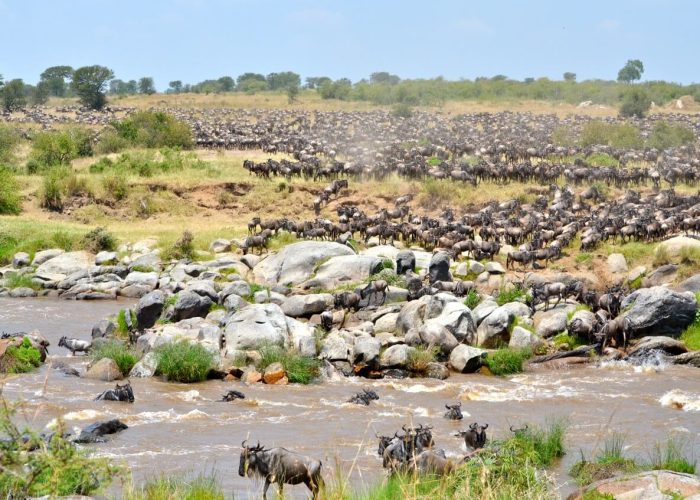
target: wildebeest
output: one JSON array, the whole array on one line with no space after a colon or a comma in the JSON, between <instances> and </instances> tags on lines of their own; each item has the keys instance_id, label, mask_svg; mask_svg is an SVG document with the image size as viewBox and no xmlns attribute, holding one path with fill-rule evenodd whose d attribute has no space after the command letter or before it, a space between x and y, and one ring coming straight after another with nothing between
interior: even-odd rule
<instances>
[{"instance_id":1,"label":"wildebeest","mask_svg":"<svg viewBox=\"0 0 700 500\"><path fill-rule=\"evenodd\" d=\"M73 442L83 444L88 443L98 443L106 441L103 436L117 433L128 428L128 426L117 419L112 419L112 420L94 423L82 429L80 435Z\"/></svg>"},{"instance_id":2,"label":"wildebeest","mask_svg":"<svg viewBox=\"0 0 700 500\"><path fill-rule=\"evenodd\" d=\"M385 280L376 280L371 282L367 285L361 290L360 295L362 299L369 298L369 301L378 294L382 296L381 303L382 305L386 299L386 291L388 284Z\"/></svg>"},{"instance_id":3,"label":"wildebeest","mask_svg":"<svg viewBox=\"0 0 700 500\"><path fill-rule=\"evenodd\" d=\"M452 405L445 405L448 411L444 413L444 417L451 420L463 420L463 415L461 411L461 401L456 404Z\"/></svg>"},{"instance_id":4,"label":"wildebeest","mask_svg":"<svg viewBox=\"0 0 700 500\"><path fill-rule=\"evenodd\" d=\"M120 386L117 382L115 389L106 390L95 398L95 400L102 400L117 401L133 403L135 400L133 391L131 386L129 382L125 384Z\"/></svg>"},{"instance_id":5,"label":"wildebeest","mask_svg":"<svg viewBox=\"0 0 700 500\"><path fill-rule=\"evenodd\" d=\"M356 311L359 307L359 303L361 299L360 295L354 292L348 291L344 291L339 293L334 294L334 303L335 307L345 309L351 309Z\"/></svg>"},{"instance_id":6,"label":"wildebeest","mask_svg":"<svg viewBox=\"0 0 700 500\"><path fill-rule=\"evenodd\" d=\"M514 426L510 426L510 431L517 437L522 437L526 435L528 431L528 427L527 423L524 427L518 428L514 428Z\"/></svg>"},{"instance_id":7,"label":"wildebeest","mask_svg":"<svg viewBox=\"0 0 700 500\"><path fill-rule=\"evenodd\" d=\"M365 388L362 392L359 392L352 396L347 402L357 404L368 406L372 400L379 400L379 396L374 390L370 390Z\"/></svg>"},{"instance_id":8,"label":"wildebeest","mask_svg":"<svg viewBox=\"0 0 700 500\"><path fill-rule=\"evenodd\" d=\"M267 499L266 493L271 483L276 483L279 491L279 496L282 497L284 484L294 485L303 483L311 490L313 497L317 498L319 489L323 484L321 473L322 463L280 447L267 450L259 444L253 447L245 445L247 441L243 441L239 465L239 475L247 478L250 472L265 479L262 498Z\"/></svg>"},{"instance_id":9,"label":"wildebeest","mask_svg":"<svg viewBox=\"0 0 700 500\"><path fill-rule=\"evenodd\" d=\"M420 474L429 474L441 476L450 474L455 470L457 466L464 462L464 460L456 461L446 458L444 451L425 450L413 458L412 463L416 472Z\"/></svg>"},{"instance_id":10,"label":"wildebeest","mask_svg":"<svg viewBox=\"0 0 700 500\"><path fill-rule=\"evenodd\" d=\"M539 285L533 286L532 290L532 294L536 302L539 301L543 302L545 306L544 309L547 310L549 306L549 298L553 296L557 296L557 300L555 307L559 304L561 300L566 298L567 287L563 283L557 282L552 283L546 283Z\"/></svg>"},{"instance_id":11,"label":"wildebeest","mask_svg":"<svg viewBox=\"0 0 700 500\"><path fill-rule=\"evenodd\" d=\"M230 390L226 393L225 393L219 401L224 402L229 402L234 401L237 399L245 399L245 395L241 392L236 390Z\"/></svg>"},{"instance_id":12,"label":"wildebeest","mask_svg":"<svg viewBox=\"0 0 700 500\"><path fill-rule=\"evenodd\" d=\"M333 326L333 312L329 310L326 310L321 313L320 317L321 323L321 328L327 332L331 330Z\"/></svg>"},{"instance_id":13,"label":"wildebeest","mask_svg":"<svg viewBox=\"0 0 700 500\"><path fill-rule=\"evenodd\" d=\"M464 438L467 449L472 449L474 450L484 448L487 439L485 430L488 428L488 424L480 425L476 422L471 424L467 430L458 432L455 436Z\"/></svg>"},{"instance_id":14,"label":"wildebeest","mask_svg":"<svg viewBox=\"0 0 700 500\"><path fill-rule=\"evenodd\" d=\"M424 451L431 449L434 443L430 426L423 426L422 424L417 427L407 428L405 425L401 427L405 434L401 435L396 434L388 443L384 445L384 449L382 453L383 467L395 472L410 467L412 459L420 454ZM383 444L380 439L380 450Z\"/></svg>"},{"instance_id":15,"label":"wildebeest","mask_svg":"<svg viewBox=\"0 0 700 500\"><path fill-rule=\"evenodd\" d=\"M59 339L58 346L63 347L71 351L72 355L75 355L76 352L83 352L85 353L89 351L91 347L91 342L77 339L69 338L64 336Z\"/></svg>"},{"instance_id":16,"label":"wildebeest","mask_svg":"<svg viewBox=\"0 0 700 500\"><path fill-rule=\"evenodd\" d=\"M603 339L601 350L605 348L611 340L612 340L616 348L623 348L626 346L630 331L631 331L631 322L629 318L625 316L620 316L606 322L601 331Z\"/></svg>"}]
</instances>

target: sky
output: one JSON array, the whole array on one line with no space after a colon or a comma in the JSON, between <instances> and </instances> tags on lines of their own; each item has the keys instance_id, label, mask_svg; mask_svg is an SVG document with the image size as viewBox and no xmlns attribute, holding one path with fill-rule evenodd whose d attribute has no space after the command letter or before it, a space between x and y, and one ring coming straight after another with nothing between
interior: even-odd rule
<instances>
[{"instance_id":1,"label":"sky","mask_svg":"<svg viewBox=\"0 0 700 500\"><path fill-rule=\"evenodd\" d=\"M249 72L266 73L289 70L307 76L348 77L354 82L376 71L387 71L405 78L430 78L441 76L451 80L503 74L515 79L544 76L558 80L566 70L576 73L579 79L615 79L618 71L628 59L641 59L645 68L643 80L664 80L685 83L700 82L700 65L697 50L700 45L700 1L694 0L501 0L341 0L0 0L0 72L6 80L20 78L35 84L44 68L56 65L80 66L98 64L114 69L116 77L125 80L153 76L157 89L164 90L173 79L191 83Z\"/></svg>"}]
</instances>

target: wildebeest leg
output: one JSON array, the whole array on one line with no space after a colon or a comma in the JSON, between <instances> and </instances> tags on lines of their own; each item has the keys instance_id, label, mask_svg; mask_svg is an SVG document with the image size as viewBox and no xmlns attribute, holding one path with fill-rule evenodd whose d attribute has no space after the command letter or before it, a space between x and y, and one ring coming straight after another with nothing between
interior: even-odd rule
<instances>
[{"instance_id":1,"label":"wildebeest leg","mask_svg":"<svg viewBox=\"0 0 700 500\"><path fill-rule=\"evenodd\" d=\"M557 301L554 307L556 308L559 304L561 300L562 297L560 293L557 297Z\"/></svg>"},{"instance_id":2,"label":"wildebeest leg","mask_svg":"<svg viewBox=\"0 0 700 500\"><path fill-rule=\"evenodd\" d=\"M267 478L266 476L264 485L262 498L265 500L267 499L267 491L271 483L268 477Z\"/></svg>"},{"instance_id":3,"label":"wildebeest leg","mask_svg":"<svg viewBox=\"0 0 700 500\"><path fill-rule=\"evenodd\" d=\"M384 302L385 304L387 294L386 289L382 292L382 300L380 304L380 305L384 305Z\"/></svg>"}]
</instances>

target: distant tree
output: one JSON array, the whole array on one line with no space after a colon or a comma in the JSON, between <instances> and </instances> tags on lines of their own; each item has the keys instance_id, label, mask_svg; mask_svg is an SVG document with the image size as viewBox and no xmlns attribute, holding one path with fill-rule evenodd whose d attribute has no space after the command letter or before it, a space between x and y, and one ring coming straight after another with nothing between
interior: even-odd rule
<instances>
[{"instance_id":1,"label":"distant tree","mask_svg":"<svg viewBox=\"0 0 700 500\"><path fill-rule=\"evenodd\" d=\"M234 90L236 83L232 77L228 76L223 76L217 80L220 86L221 92L230 92Z\"/></svg>"},{"instance_id":2,"label":"distant tree","mask_svg":"<svg viewBox=\"0 0 700 500\"><path fill-rule=\"evenodd\" d=\"M501 74L498 74L490 78L491 81L504 81L508 79L509 78L505 75Z\"/></svg>"},{"instance_id":3,"label":"distant tree","mask_svg":"<svg viewBox=\"0 0 700 500\"><path fill-rule=\"evenodd\" d=\"M72 67L63 65L64 66L55 66L47 68L40 76L40 80L46 84L49 94L53 96L62 97L66 94L66 90L68 89L68 85L66 81L71 79L74 71Z\"/></svg>"},{"instance_id":4,"label":"distant tree","mask_svg":"<svg viewBox=\"0 0 700 500\"><path fill-rule=\"evenodd\" d=\"M323 99L335 99L344 100L348 99L352 90L352 82L345 77L334 82L328 81L324 81L317 89L318 92Z\"/></svg>"},{"instance_id":5,"label":"distant tree","mask_svg":"<svg viewBox=\"0 0 700 500\"><path fill-rule=\"evenodd\" d=\"M1 94L2 98L3 108L6 111L14 111L22 108L26 106L25 85L22 79L15 79L8 82L3 85Z\"/></svg>"},{"instance_id":6,"label":"distant tree","mask_svg":"<svg viewBox=\"0 0 700 500\"><path fill-rule=\"evenodd\" d=\"M259 88L261 82L267 89L267 82L265 76L261 74L248 72L238 76L237 81L237 90L245 92L251 87L255 88Z\"/></svg>"},{"instance_id":7,"label":"distant tree","mask_svg":"<svg viewBox=\"0 0 700 500\"><path fill-rule=\"evenodd\" d=\"M295 103L300 92L300 86L298 85L290 85L287 89L288 103L290 104Z\"/></svg>"},{"instance_id":8,"label":"distant tree","mask_svg":"<svg viewBox=\"0 0 700 500\"><path fill-rule=\"evenodd\" d=\"M126 84L125 88L126 92L126 94L136 94L138 91L138 83L134 80L129 80Z\"/></svg>"},{"instance_id":9,"label":"distant tree","mask_svg":"<svg viewBox=\"0 0 700 500\"><path fill-rule=\"evenodd\" d=\"M45 104L48 100L50 93L50 87L47 81L41 80L36 84L38 85L32 87L28 86L25 86L25 93L29 96L30 100L33 105L40 105Z\"/></svg>"},{"instance_id":10,"label":"distant tree","mask_svg":"<svg viewBox=\"0 0 700 500\"><path fill-rule=\"evenodd\" d=\"M314 90L318 88L325 83L330 83L333 81L328 77L307 77L306 82L304 86L305 88Z\"/></svg>"},{"instance_id":11,"label":"distant tree","mask_svg":"<svg viewBox=\"0 0 700 500\"><path fill-rule=\"evenodd\" d=\"M529 84L534 83L535 79L532 77L527 77L523 80L525 84Z\"/></svg>"},{"instance_id":12,"label":"distant tree","mask_svg":"<svg viewBox=\"0 0 700 500\"><path fill-rule=\"evenodd\" d=\"M113 78L114 74L112 70L107 67L96 65L79 68L73 72L71 86L80 99L82 104L92 109L101 109L106 103L105 89L107 82Z\"/></svg>"},{"instance_id":13,"label":"distant tree","mask_svg":"<svg viewBox=\"0 0 700 500\"><path fill-rule=\"evenodd\" d=\"M292 86L297 86L298 88L301 84L301 77L296 73L289 71L276 73L270 73L266 78L269 90L280 90L287 89Z\"/></svg>"},{"instance_id":14,"label":"distant tree","mask_svg":"<svg viewBox=\"0 0 700 500\"><path fill-rule=\"evenodd\" d=\"M143 77L139 80L138 85L139 93L149 95L153 95L156 91L153 78L151 77Z\"/></svg>"},{"instance_id":15,"label":"distant tree","mask_svg":"<svg viewBox=\"0 0 700 500\"><path fill-rule=\"evenodd\" d=\"M173 81L169 82L169 87L167 91L169 93L173 93L178 94L182 92L183 85L182 81L178 80Z\"/></svg>"},{"instance_id":16,"label":"distant tree","mask_svg":"<svg viewBox=\"0 0 700 500\"><path fill-rule=\"evenodd\" d=\"M109 88L109 94L124 95L128 94L127 83L120 79L114 79L110 81Z\"/></svg>"},{"instance_id":17,"label":"distant tree","mask_svg":"<svg viewBox=\"0 0 700 500\"><path fill-rule=\"evenodd\" d=\"M621 82L630 83L636 80L640 80L643 73L644 69L643 63L639 60L628 60L624 67L618 72L617 80Z\"/></svg>"},{"instance_id":18,"label":"distant tree","mask_svg":"<svg viewBox=\"0 0 700 500\"><path fill-rule=\"evenodd\" d=\"M633 117L643 118L646 113L651 108L651 100L645 91L635 85L624 93L619 113L621 117Z\"/></svg>"},{"instance_id":19,"label":"distant tree","mask_svg":"<svg viewBox=\"0 0 700 500\"><path fill-rule=\"evenodd\" d=\"M563 75L563 79L568 82L575 82L577 77L576 73L570 72L565 72Z\"/></svg>"},{"instance_id":20,"label":"distant tree","mask_svg":"<svg viewBox=\"0 0 700 500\"><path fill-rule=\"evenodd\" d=\"M370 75L370 84L384 84L395 85L400 82L400 78L396 75L391 74L387 72L383 71L384 72L375 72Z\"/></svg>"}]
</instances>

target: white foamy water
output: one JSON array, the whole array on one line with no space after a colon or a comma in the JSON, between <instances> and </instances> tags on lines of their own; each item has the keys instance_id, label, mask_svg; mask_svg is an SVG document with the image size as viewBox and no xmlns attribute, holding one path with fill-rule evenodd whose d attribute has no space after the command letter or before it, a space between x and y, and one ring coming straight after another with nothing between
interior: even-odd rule
<instances>
[{"instance_id":1,"label":"white foamy water","mask_svg":"<svg viewBox=\"0 0 700 500\"><path fill-rule=\"evenodd\" d=\"M196 401L197 400L201 400L202 398L198 390L191 390L185 392L177 393L177 397L183 401L190 402Z\"/></svg>"},{"instance_id":2,"label":"white foamy water","mask_svg":"<svg viewBox=\"0 0 700 500\"><path fill-rule=\"evenodd\" d=\"M632 369L636 373L646 373L650 374L662 372L667 368L668 364L660 351L654 351L649 355L641 359L625 360L607 360L599 363L599 368L609 370L623 370L623 371Z\"/></svg>"},{"instance_id":3,"label":"white foamy water","mask_svg":"<svg viewBox=\"0 0 700 500\"><path fill-rule=\"evenodd\" d=\"M65 413L61 418L65 421L74 421L95 420L106 415L106 413L99 411L91 409L85 409L80 411ZM58 419L55 418L47 423L46 427L49 429L53 429L57 428L58 424Z\"/></svg>"},{"instance_id":4,"label":"white foamy water","mask_svg":"<svg viewBox=\"0 0 700 500\"><path fill-rule=\"evenodd\" d=\"M146 424L150 424L164 422L177 422L190 420L210 418L210 416L206 413L196 409L183 414L178 414L173 408L166 411L143 412L132 415L125 416L123 419L128 425L134 426Z\"/></svg>"},{"instance_id":5,"label":"white foamy water","mask_svg":"<svg viewBox=\"0 0 700 500\"><path fill-rule=\"evenodd\" d=\"M678 409L681 409L685 411L700 411L700 394L693 394L674 389L664 394L659 400L662 406Z\"/></svg>"}]
</instances>

